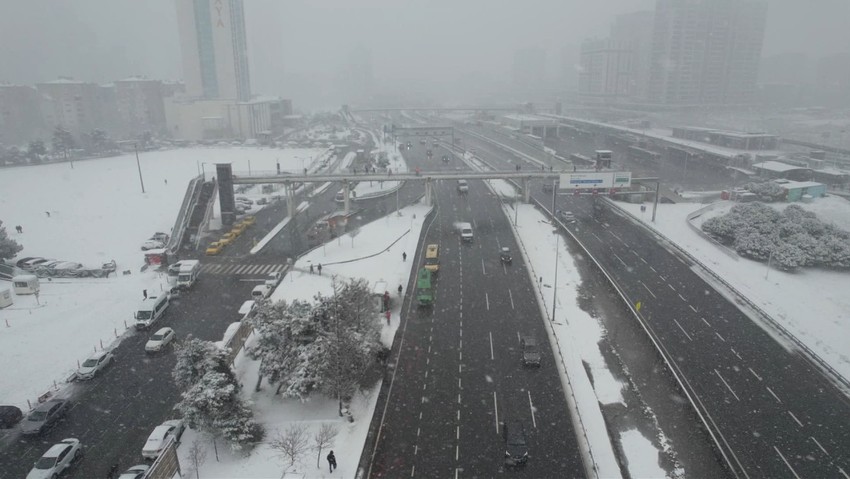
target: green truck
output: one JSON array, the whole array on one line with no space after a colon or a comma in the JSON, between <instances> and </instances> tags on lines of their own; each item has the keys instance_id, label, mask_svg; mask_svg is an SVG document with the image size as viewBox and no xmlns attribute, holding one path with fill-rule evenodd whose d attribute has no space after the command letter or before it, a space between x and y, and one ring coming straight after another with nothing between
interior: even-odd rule
<instances>
[{"instance_id":1,"label":"green truck","mask_svg":"<svg viewBox=\"0 0 850 479\"><path fill-rule=\"evenodd\" d=\"M432 286L432 273L427 269L423 268L419 270L416 284L417 290L417 298L419 306L429 306L433 304L434 300L434 296Z\"/></svg>"}]
</instances>

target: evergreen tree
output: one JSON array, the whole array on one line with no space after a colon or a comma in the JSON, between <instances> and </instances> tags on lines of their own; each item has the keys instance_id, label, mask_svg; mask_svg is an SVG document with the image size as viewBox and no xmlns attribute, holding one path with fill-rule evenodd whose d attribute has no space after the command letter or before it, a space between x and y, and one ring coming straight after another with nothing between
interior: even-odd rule
<instances>
[{"instance_id":1,"label":"evergreen tree","mask_svg":"<svg viewBox=\"0 0 850 479\"><path fill-rule=\"evenodd\" d=\"M0 260L4 260L12 258L24 248L13 239L9 238L6 229L3 225L2 219L0 222Z\"/></svg>"}]
</instances>

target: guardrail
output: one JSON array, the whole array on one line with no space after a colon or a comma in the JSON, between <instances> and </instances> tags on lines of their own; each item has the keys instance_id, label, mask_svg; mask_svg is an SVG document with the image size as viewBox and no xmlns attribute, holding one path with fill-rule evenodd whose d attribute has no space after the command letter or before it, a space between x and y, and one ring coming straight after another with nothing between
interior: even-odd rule
<instances>
[{"instance_id":1,"label":"guardrail","mask_svg":"<svg viewBox=\"0 0 850 479\"><path fill-rule=\"evenodd\" d=\"M701 228L697 227L691 223L692 220L700 216L706 212L716 208L717 203L711 203L687 215L686 220L689 227L704 239L715 245L717 247L725 254L736 261L739 261L740 257L737 253L721 243L703 231Z\"/></svg>"},{"instance_id":2,"label":"guardrail","mask_svg":"<svg viewBox=\"0 0 850 479\"><path fill-rule=\"evenodd\" d=\"M648 231L661 241L670 246L698 266L735 295L762 318L775 328L777 332L792 342L804 352L803 356L816 368L821 370L827 377L833 379L833 384L846 395L850 395L850 381L828 363L771 316L718 274L704 264L686 250L675 243L662 236L656 231L638 221L634 221L630 215L613 202L608 202L613 206L625 217L629 219L635 224Z\"/></svg>"}]
</instances>

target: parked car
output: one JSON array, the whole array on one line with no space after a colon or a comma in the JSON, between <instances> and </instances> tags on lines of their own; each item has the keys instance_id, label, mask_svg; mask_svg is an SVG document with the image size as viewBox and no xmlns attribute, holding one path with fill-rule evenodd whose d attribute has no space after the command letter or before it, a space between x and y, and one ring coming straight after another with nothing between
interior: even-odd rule
<instances>
[{"instance_id":1,"label":"parked car","mask_svg":"<svg viewBox=\"0 0 850 479\"><path fill-rule=\"evenodd\" d=\"M246 197L242 196L238 196L234 198L236 201L245 203L249 205L253 205L254 203L254 201Z\"/></svg>"},{"instance_id":2,"label":"parked car","mask_svg":"<svg viewBox=\"0 0 850 479\"><path fill-rule=\"evenodd\" d=\"M113 361L114 357L111 351L105 350L93 354L81 364L76 373L76 378L83 380L87 380L93 378L107 367Z\"/></svg>"},{"instance_id":3,"label":"parked car","mask_svg":"<svg viewBox=\"0 0 850 479\"><path fill-rule=\"evenodd\" d=\"M506 467L513 467L525 465L528 459L528 447L525 434L524 425L520 422L516 421L509 424L503 424L503 435L505 442L505 457L504 459Z\"/></svg>"},{"instance_id":4,"label":"parked car","mask_svg":"<svg viewBox=\"0 0 850 479\"><path fill-rule=\"evenodd\" d=\"M226 233L222 235L218 242L222 245L225 246L232 244L233 241L238 237L237 233L231 231Z\"/></svg>"},{"instance_id":5,"label":"parked car","mask_svg":"<svg viewBox=\"0 0 850 479\"><path fill-rule=\"evenodd\" d=\"M160 241L154 240L148 240L143 243L142 242L141 249L143 251L147 251L153 249L160 249L164 247L164 243Z\"/></svg>"},{"instance_id":6,"label":"parked car","mask_svg":"<svg viewBox=\"0 0 850 479\"><path fill-rule=\"evenodd\" d=\"M61 261L53 266L54 269L59 270L70 270L83 269L83 264L76 262L65 261Z\"/></svg>"},{"instance_id":7,"label":"parked car","mask_svg":"<svg viewBox=\"0 0 850 479\"><path fill-rule=\"evenodd\" d=\"M231 233L235 234L237 236L241 235L247 227L247 225L242 222L241 222L234 224L230 232Z\"/></svg>"},{"instance_id":8,"label":"parked car","mask_svg":"<svg viewBox=\"0 0 850 479\"><path fill-rule=\"evenodd\" d=\"M43 264L52 261L56 261L52 259L48 259L37 257L24 262L21 268L25 270L30 271Z\"/></svg>"},{"instance_id":9,"label":"parked car","mask_svg":"<svg viewBox=\"0 0 850 479\"><path fill-rule=\"evenodd\" d=\"M151 466L144 464L139 464L131 467L121 474L117 479L143 479L147 473Z\"/></svg>"},{"instance_id":10,"label":"parked car","mask_svg":"<svg viewBox=\"0 0 850 479\"><path fill-rule=\"evenodd\" d=\"M271 293L272 289L269 285L263 284L254 287L251 294L252 299L257 300L263 299L268 297Z\"/></svg>"},{"instance_id":11,"label":"parked car","mask_svg":"<svg viewBox=\"0 0 850 479\"><path fill-rule=\"evenodd\" d=\"M145 349L146 352L158 352L172 342L175 336L175 333L173 329L168 327L163 327L153 334L146 344Z\"/></svg>"},{"instance_id":12,"label":"parked car","mask_svg":"<svg viewBox=\"0 0 850 479\"><path fill-rule=\"evenodd\" d=\"M75 438L66 438L49 448L35 464L26 477L28 479L55 479L65 471L75 462L82 458L83 454L83 447L79 440Z\"/></svg>"},{"instance_id":13,"label":"parked car","mask_svg":"<svg viewBox=\"0 0 850 479\"><path fill-rule=\"evenodd\" d=\"M6 429L14 426L23 419L23 414L20 408L10 405L0 405L0 429Z\"/></svg>"},{"instance_id":14,"label":"parked car","mask_svg":"<svg viewBox=\"0 0 850 479\"><path fill-rule=\"evenodd\" d=\"M243 218L241 222L246 225L252 225L254 224L256 220L254 216L245 216L247 217Z\"/></svg>"},{"instance_id":15,"label":"parked car","mask_svg":"<svg viewBox=\"0 0 850 479\"><path fill-rule=\"evenodd\" d=\"M257 205L265 205L269 203L269 200L266 198L264 197L257 200Z\"/></svg>"},{"instance_id":16,"label":"parked car","mask_svg":"<svg viewBox=\"0 0 850 479\"><path fill-rule=\"evenodd\" d=\"M16 261L15 265L19 268L24 269L25 265L26 264L30 261L38 259L44 259L40 257L25 257Z\"/></svg>"},{"instance_id":17,"label":"parked car","mask_svg":"<svg viewBox=\"0 0 850 479\"><path fill-rule=\"evenodd\" d=\"M40 434L47 429L53 426L59 419L65 415L69 406L69 402L64 399L53 399L40 404L27 415L26 419L22 423L21 428L22 434L33 435Z\"/></svg>"},{"instance_id":18,"label":"parked car","mask_svg":"<svg viewBox=\"0 0 850 479\"><path fill-rule=\"evenodd\" d=\"M142 450L142 456L148 459L156 459L162 451L170 437L174 437L175 442L179 442L185 428L183 421L178 419L165 421L155 428L149 436Z\"/></svg>"},{"instance_id":19,"label":"parked car","mask_svg":"<svg viewBox=\"0 0 850 479\"><path fill-rule=\"evenodd\" d=\"M277 286L280 282L283 276L283 272L272 272L267 274L264 284L269 286L273 288Z\"/></svg>"},{"instance_id":20,"label":"parked car","mask_svg":"<svg viewBox=\"0 0 850 479\"><path fill-rule=\"evenodd\" d=\"M522 362L524 366L535 366L539 367L541 362L541 355L539 351L536 338L529 336L522 336L520 341L522 352Z\"/></svg>"},{"instance_id":21,"label":"parked car","mask_svg":"<svg viewBox=\"0 0 850 479\"><path fill-rule=\"evenodd\" d=\"M162 232L156 232L150 239L149 237L150 240L159 241L163 243L167 243L171 237L167 234Z\"/></svg>"}]
</instances>

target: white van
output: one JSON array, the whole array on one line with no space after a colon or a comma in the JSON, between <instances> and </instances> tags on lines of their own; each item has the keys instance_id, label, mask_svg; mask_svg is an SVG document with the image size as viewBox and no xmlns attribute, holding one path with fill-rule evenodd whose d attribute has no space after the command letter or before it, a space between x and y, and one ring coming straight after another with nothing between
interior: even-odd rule
<instances>
[{"instance_id":1,"label":"white van","mask_svg":"<svg viewBox=\"0 0 850 479\"><path fill-rule=\"evenodd\" d=\"M463 222L465 223L458 223L457 227L462 240L466 242L473 242L473 235L472 224Z\"/></svg>"},{"instance_id":2,"label":"white van","mask_svg":"<svg viewBox=\"0 0 850 479\"><path fill-rule=\"evenodd\" d=\"M138 310L134 315L136 321L135 326L137 330L147 329L163 315L169 304L169 295L164 292L158 296L150 296L140 304Z\"/></svg>"},{"instance_id":3,"label":"white van","mask_svg":"<svg viewBox=\"0 0 850 479\"><path fill-rule=\"evenodd\" d=\"M272 290L270 286L266 284L262 284L255 287L252 291L251 295L253 300L259 300L267 298L271 294Z\"/></svg>"},{"instance_id":4,"label":"white van","mask_svg":"<svg viewBox=\"0 0 850 479\"><path fill-rule=\"evenodd\" d=\"M199 260L182 260L179 267L176 287L183 289L187 289L191 287L197 279L199 275L201 266Z\"/></svg>"}]
</instances>

